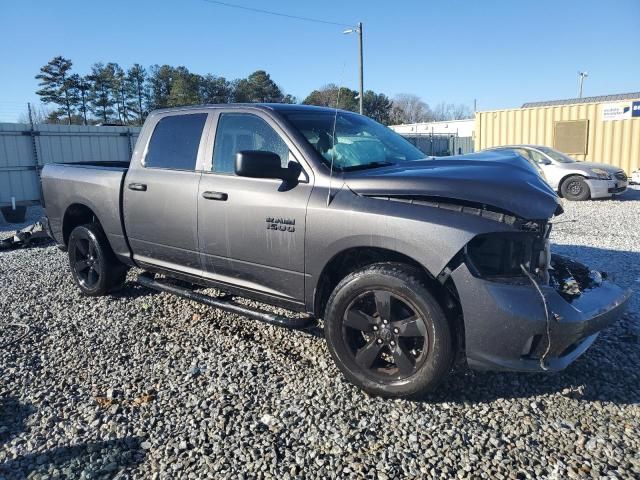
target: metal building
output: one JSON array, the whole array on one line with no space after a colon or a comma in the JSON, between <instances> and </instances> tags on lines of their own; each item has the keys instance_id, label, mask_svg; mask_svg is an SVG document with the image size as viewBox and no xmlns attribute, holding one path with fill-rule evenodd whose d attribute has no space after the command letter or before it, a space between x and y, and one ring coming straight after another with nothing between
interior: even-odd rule
<instances>
[{"instance_id":1,"label":"metal building","mask_svg":"<svg viewBox=\"0 0 640 480\"><path fill-rule=\"evenodd\" d=\"M393 125L388 127L403 136L427 155L432 156L445 156L471 153L474 151L473 134L475 123L474 119L457 120Z\"/></svg>"},{"instance_id":2,"label":"metal building","mask_svg":"<svg viewBox=\"0 0 640 480\"><path fill-rule=\"evenodd\" d=\"M422 134L443 135L452 135L460 137L473 137L475 121L472 117L471 119L467 119L444 121L425 122L409 124L390 125L389 128L402 135L418 135Z\"/></svg>"},{"instance_id":3,"label":"metal building","mask_svg":"<svg viewBox=\"0 0 640 480\"><path fill-rule=\"evenodd\" d=\"M476 112L475 125L475 151L492 147L514 144L534 144L550 146L566 153L578 160L601 162L621 167L629 174L640 168L640 92L626 94L579 98L544 102L526 103L521 108L501 110Z\"/></svg>"}]
</instances>

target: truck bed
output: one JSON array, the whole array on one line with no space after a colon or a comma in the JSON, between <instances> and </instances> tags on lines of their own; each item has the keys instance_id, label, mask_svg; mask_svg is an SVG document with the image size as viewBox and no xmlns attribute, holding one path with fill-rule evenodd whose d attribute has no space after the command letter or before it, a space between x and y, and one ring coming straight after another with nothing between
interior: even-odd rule
<instances>
[{"instance_id":1,"label":"truck bed","mask_svg":"<svg viewBox=\"0 0 640 480\"><path fill-rule=\"evenodd\" d=\"M128 169L130 162L128 161L89 161L85 162L74 162L56 163L51 165L79 166L80 167L91 167L109 169L115 168L118 169Z\"/></svg>"},{"instance_id":2,"label":"truck bed","mask_svg":"<svg viewBox=\"0 0 640 480\"><path fill-rule=\"evenodd\" d=\"M65 215L84 215L88 207L98 219L117 255L129 256L129 251L125 238L121 216L121 201L123 182L130 162L112 161L114 162L85 162L54 164L48 164L43 168L41 176L43 196L47 200L44 206L54 238L59 244L66 245L69 232L65 230ZM92 221L91 215L87 215L88 222Z\"/></svg>"}]
</instances>

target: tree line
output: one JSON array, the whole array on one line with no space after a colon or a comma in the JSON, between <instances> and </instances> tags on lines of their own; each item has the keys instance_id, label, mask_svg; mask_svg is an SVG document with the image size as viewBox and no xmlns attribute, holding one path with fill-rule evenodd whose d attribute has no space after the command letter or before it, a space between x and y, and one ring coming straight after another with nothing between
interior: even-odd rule
<instances>
[{"instance_id":1,"label":"tree line","mask_svg":"<svg viewBox=\"0 0 640 480\"><path fill-rule=\"evenodd\" d=\"M44 65L36 76L40 88L35 92L44 104L53 105L53 109L39 116L36 120L44 123L141 125L150 111L160 108L202 104L267 102L272 103L299 103L296 97L285 93L265 70L257 70L245 78L231 80L211 74L202 75L191 72L184 66L156 65L146 68L137 63L125 69L115 62L93 64L89 73L82 75L72 71L73 64L71 60L61 56L57 56ZM363 103L364 114L384 124L395 124L468 118L473 114L467 106L441 103L433 109L418 96L409 94L401 94L391 99L385 94L368 90L364 92ZM357 91L331 83L311 92L300 104L336 107L358 112L359 95Z\"/></svg>"}]
</instances>

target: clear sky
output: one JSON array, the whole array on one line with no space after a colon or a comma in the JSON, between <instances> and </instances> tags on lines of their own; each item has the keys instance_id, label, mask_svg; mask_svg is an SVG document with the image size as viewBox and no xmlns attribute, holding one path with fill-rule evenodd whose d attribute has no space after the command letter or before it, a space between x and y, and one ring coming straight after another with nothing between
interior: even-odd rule
<instances>
[{"instance_id":1,"label":"clear sky","mask_svg":"<svg viewBox=\"0 0 640 480\"><path fill-rule=\"evenodd\" d=\"M364 21L365 88L392 96L399 93L415 93L432 105L442 101L472 105L475 97L479 110L516 107L527 101L576 97L578 69L588 71L584 89L585 96L640 91L640 0L534 0L528 1L324 0L320 1L286 0L225 0L232 3L348 24ZM126 68L133 63L183 65L197 73L211 73L233 79L264 68L286 92L303 99L311 90L331 82L357 88L357 36L343 35L341 26L306 22L234 9L197 0L0 0L0 121L15 121L28 101L37 102L35 76L42 65L58 54L72 59L75 71L84 75L95 61L116 62Z\"/></svg>"}]
</instances>

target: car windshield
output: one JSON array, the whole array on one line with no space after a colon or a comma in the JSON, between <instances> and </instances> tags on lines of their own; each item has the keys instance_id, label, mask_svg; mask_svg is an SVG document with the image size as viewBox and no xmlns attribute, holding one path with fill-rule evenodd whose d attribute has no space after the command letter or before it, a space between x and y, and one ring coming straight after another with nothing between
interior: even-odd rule
<instances>
[{"instance_id":1,"label":"car windshield","mask_svg":"<svg viewBox=\"0 0 640 480\"><path fill-rule=\"evenodd\" d=\"M386 127L364 116L340 111L336 113L326 111L324 112L293 112L284 115L288 120L306 139L328 165L333 164L333 169L345 171L372 168L426 158L425 154L399 135Z\"/></svg>"},{"instance_id":2,"label":"car windshield","mask_svg":"<svg viewBox=\"0 0 640 480\"><path fill-rule=\"evenodd\" d=\"M538 149L550 157L554 160L561 163L572 163L576 162L576 160L563 153L548 147L539 147Z\"/></svg>"}]
</instances>

